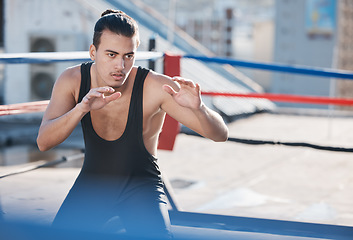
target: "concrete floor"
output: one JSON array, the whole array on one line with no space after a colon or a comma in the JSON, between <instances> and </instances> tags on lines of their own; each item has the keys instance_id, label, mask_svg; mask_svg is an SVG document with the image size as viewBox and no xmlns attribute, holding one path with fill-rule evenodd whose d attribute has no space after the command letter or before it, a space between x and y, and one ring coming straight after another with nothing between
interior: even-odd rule
<instances>
[{"instance_id":1,"label":"concrete floor","mask_svg":"<svg viewBox=\"0 0 353 240\"><path fill-rule=\"evenodd\" d=\"M173 151L159 151L159 161L162 171L172 184L176 199L181 209L194 212L211 213L240 216L334 224L353 226L353 153L325 151L302 147L262 145L249 145L233 142L217 143L198 137L179 134ZM57 168L45 168L0 179L0 201L4 219L18 218L49 225L80 170L74 165ZM353 148L353 118L334 118L264 113L241 119L229 124L230 136L238 138L295 142L305 142L328 146ZM20 165L0 167L0 175L38 163L32 159L32 163L24 163ZM62 150L65 155L74 154L78 151ZM78 160L77 167L81 164Z\"/></svg>"}]
</instances>

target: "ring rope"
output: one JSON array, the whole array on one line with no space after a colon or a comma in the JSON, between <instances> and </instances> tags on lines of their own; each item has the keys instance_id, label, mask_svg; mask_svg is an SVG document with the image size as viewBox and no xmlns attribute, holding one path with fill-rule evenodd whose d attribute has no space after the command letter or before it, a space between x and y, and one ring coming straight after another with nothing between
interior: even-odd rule
<instances>
[{"instance_id":1,"label":"ring rope","mask_svg":"<svg viewBox=\"0 0 353 240\"><path fill-rule=\"evenodd\" d=\"M306 147L322 150L341 152L353 152L353 148L334 147L317 145L309 143L301 142L286 142L276 141L262 140L244 139L232 137L228 137L228 141L254 145L283 145L287 146ZM37 112L43 112L49 103L48 99L44 101L32 102L28 103L18 104L6 105L0 106L0 116L5 115L11 115L24 113ZM189 135L200 136L199 134L181 130L181 134L182 133ZM223 93L211 94L213 95L222 96L225 94Z\"/></svg>"},{"instance_id":2,"label":"ring rope","mask_svg":"<svg viewBox=\"0 0 353 240\"><path fill-rule=\"evenodd\" d=\"M76 51L72 52L41 52L19 53L0 53L0 63L7 64L14 64L35 63L50 63L57 62L78 61L82 62L87 61L91 61L88 51ZM159 58L163 57L163 53L159 52L137 51L136 54L136 60L155 60Z\"/></svg>"},{"instance_id":3,"label":"ring rope","mask_svg":"<svg viewBox=\"0 0 353 240\"><path fill-rule=\"evenodd\" d=\"M251 68L274 71L302 74L345 79L353 79L353 72L349 71L332 69L315 67L296 66L292 65L263 63L259 62L242 61L230 58L210 57L190 55L187 54L180 57L194 59L205 62L210 62L222 64L228 64L236 66ZM72 52L62 52L20 53L0 53L0 63L9 64L38 63L62 62L65 61L89 61L90 59L88 51L76 51ZM164 53L160 52L138 51L136 53L136 60L155 60L164 56Z\"/></svg>"},{"instance_id":4,"label":"ring rope","mask_svg":"<svg viewBox=\"0 0 353 240\"><path fill-rule=\"evenodd\" d=\"M0 105L0 116L7 115L14 115L26 113L40 112L44 112L46 108L49 103L49 100L44 100L42 101L30 102L26 103L22 103L6 105Z\"/></svg>"},{"instance_id":5,"label":"ring rope","mask_svg":"<svg viewBox=\"0 0 353 240\"><path fill-rule=\"evenodd\" d=\"M353 152L353 148L333 147L329 146L325 146L319 145L303 142L286 142L276 141L262 140L244 139L232 137L228 137L228 141L241 143L245 144L256 145L280 145L298 147L306 147L315 149L320 150L332 151L339 152Z\"/></svg>"},{"instance_id":6,"label":"ring rope","mask_svg":"<svg viewBox=\"0 0 353 240\"><path fill-rule=\"evenodd\" d=\"M353 72L349 71L315 67L296 66L292 65L278 64L270 64L257 62L243 61L228 58L210 57L199 56L189 55L184 55L183 58L188 58L195 59L200 61L207 62L223 64L227 64L235 66L265 70L284 72L300 74L317 76L334 78L349 79L353 80Z\"/></svg>"},{"instance_id":7,"label":"ring rope","mask_svg":"<svg viewBox=\"0 0 353 240\"><path fill-rule=\"evenodd\" d=\"M260 93L235 93L221 92L203 91L202 94L208 96L215 96L234 97L257 98L262 98L278 102L306 103L329 105L329 104L336 105L353 105L353 99L343 98L336 98L320 96L306 96L300 95L282 94Z\"/></svg>"},{"instance_id":8,"label":"ring rope","mask_svg":"<svg viewBox=\"0 0 353 240\"><path fill-rule=\"evenodd\" d=\"M335 98L319 96L307 96L284 94L258 93L235 93L223 92L203 91L201 95L208 96L216 96L231 97L254 98L262 98L278 102L306 103L308 104L337 105L353 105L353 99L345 98ZM0 105L0 116L7 115L12 115L25 113L38 112L44 112L50 100L47 100L34 102L24 103L5 105Z\"/></svg>"},{"instance_id":9,"label":"ring rope","mask_svg":"<svg viewBox=\"0 0 353 240\"><path fill-rule=\"evenodd\" d=\"M46 167L51 167L62 163L69 162L80 159L83 159L84 157L84 153L78 153L80 154L76 154L69 156L63 156L62 158L50 161L43 163L37 163L33 165L15 170L11 172L0 176L0 179L11 176L15 175L32 171L38 169Z\"/></svg>"},{"instance_id":10,"label":"ring rope","mask_svg":"<svg viewBox=\"0 0 353 240\"><path fill-rule=\"evenodd\" d=\"M235 142L244 144L253 145L280 145L296 147L306 147L315 149L320 150L330 151L341 152L346 152L350 153L353 152L353 148L335 147L318 145L304 142L285 142L279 141L263 140L245 139L233 137L229 137L227 141L231 142ZM180 134L181 133L188 135L202 137L204 137L195 132L186 130L181 130Z\"/></svg>"},{"instance_id":11,"label":"ring rope","mask_svg":"<svg viewBox=\"0 0 353 240\"><path fill-rule=\"evenodd\" d=\"M239 61L234 59L220 58L212 58L188 55L184 55L183 58L191 58L206 62L213 62L223 64L227 64L245 67L284 72L339 78L349 79L353 79L353 73L348 71L335 71L331 69L319 68L311 68L285 65L260 63L253 62ZM240 97L251 98L263 98L276 101L323 104L346 105L353 105L353 99L323 97L303 96L283 94L257 93L248 93L244 94L236 93L214 92L202 92L203 95L210 96ZM69 61L76 61L89 60L88 51L80 52L67 52L45 53L30 53L12 54L6 53L0 54L0 63L31 63ZM50 101L42 101L27 103L4 105L0 106L0 116L36 112L43 112ZM310 147L323 150L336 151L353 152L353 148L346 148L322 146L307 143L293 142L285 142L243 139L230 137L228 141L250 144L265 144ZM164 53L154 52L137 52L137 60L148 60L162 57Z\"/></svg>"}]
</instances>

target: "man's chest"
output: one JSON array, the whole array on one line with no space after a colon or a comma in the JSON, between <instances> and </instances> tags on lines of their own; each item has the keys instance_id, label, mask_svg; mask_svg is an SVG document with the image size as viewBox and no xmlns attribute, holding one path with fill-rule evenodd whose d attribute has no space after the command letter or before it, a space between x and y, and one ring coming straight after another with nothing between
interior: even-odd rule
<instances>
[{"instance_id":1,"label":"man's chest","mask_svg":"<svg viewBox=\"0 0 353 240\"><path fill-rule=\"evenodd\" d=\"M136 106L130 104L130 101L118 101L114 103L111 103L102 109L91 111L91 120L94 131L102 138L106 140L112 141L118 139L122 136L128 125L128 121L132 121L135 123L131 128L137 127L136 123L142 123L143 131L145 133L145 129L150 129L150 127L153 123L156 114L158 114L160 110L159 107L152 104L148 101L139 108L136 108Z\"/></svg>"}]
</instances>

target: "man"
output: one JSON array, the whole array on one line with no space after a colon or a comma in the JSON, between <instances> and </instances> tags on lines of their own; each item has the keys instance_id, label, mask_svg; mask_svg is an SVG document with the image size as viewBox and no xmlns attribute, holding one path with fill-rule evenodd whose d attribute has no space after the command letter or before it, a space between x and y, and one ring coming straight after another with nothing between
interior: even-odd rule
<instances>
[{"instance_id":1,"label":"man","mask_svg":"<svg viewBox=\"0 0 353 240\"><path fill-rule=\"evenodd\" d=\"M138 233L144 236L170 237L170 224L164 196L163 186L157 162L157 151L158 139L166 113L181 123L207 138L217 141L225 141L228 136L228 129L220 116L205 106L200 97L200 86L189 80L178 77L172 78L135 66L135 55L139 42L138 26L133 19L121 11L106 10L95 25L93 41L89 51L92 62L82 64L65 70L55 83L50 102L45 113L38 133L37 144L41 151L48 150L64 141L81 120L85 142L85 160L80 173L54 220L54 226L104 230L107 221L113 217L118 216L127 233L133 235Z\"/></svg>"}]
</instances>

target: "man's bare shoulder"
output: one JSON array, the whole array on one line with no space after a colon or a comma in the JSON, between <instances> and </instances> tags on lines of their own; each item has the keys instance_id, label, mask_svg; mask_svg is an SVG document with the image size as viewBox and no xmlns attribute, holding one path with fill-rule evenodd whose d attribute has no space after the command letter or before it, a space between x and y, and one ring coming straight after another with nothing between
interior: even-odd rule
<instances>
[{"instance_id":1,"label":"man's bare shoulder","mask_svg":"<svg viewBox=\"0 0 353 240\"><path fill-rule=\"evenodd\" d=\"M81 69L80 65L76 65L68 68L64 70L57 80L56 80L53 91L54 93L58 93L62 95L64 95L68 94L74 97L75 100L77 101L80 88L81 80Z\"/></svg>"},{"instance_id":2,"label":"man's bare shoulder","mask_svg":"<svg viewBox=\"0 0 353 240\"><path fill-rule=\"evenodd\" d=\"M179 91L179 85L175 82L172 79L172 78L166 75L158 73L154 71L150 71L145 80L144 95L145 102L151 103L152 106L156 106L160 109L163 104L170 101L171 100L171 96L163 89L163 86L166 85L171 86L175 91Z\"/></svg>"},{"instance_id":3,"label":"man's bare shoulder","mask_svg":"<svg viewBox=\"0 0 353 240\"><path fill-rule=\"evenodd\" d=\"M68 68L64 70L58 79L58 80L65 81L65 82L68 81L70 83L80 82L81 80L81 65L77 65Z\"/></svg>"},{"instance_id":4,"label":"man's bare shoulder","mask_svg":"<svg viewBox=\"0 0 353 240\"><path fill-rule=\"evenodd\" d=\"M161 87L166 84L171 86L176 90L178 90L178 85L173 81L171 77L168 76L151 70L148 75L146 79L146 80L148 83L148 85L155 89L157 87ZM162 90L162 88L159 89ZM163 93L165 92L163 91L162 91Z\"/></svg>"}]
</instances>

